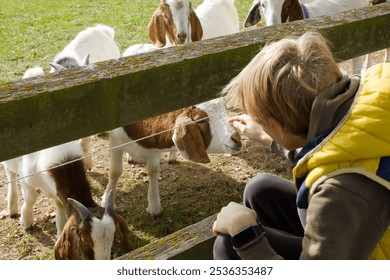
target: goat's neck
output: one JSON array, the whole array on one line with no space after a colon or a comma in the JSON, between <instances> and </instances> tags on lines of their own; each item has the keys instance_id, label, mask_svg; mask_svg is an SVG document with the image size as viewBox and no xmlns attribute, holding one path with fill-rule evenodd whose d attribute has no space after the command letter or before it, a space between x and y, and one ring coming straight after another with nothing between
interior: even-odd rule
<instances>
[{"instance_id":1,"label":"goat's neck","mask_svg":"<svg viewBox=\"0 0 390 280\"><path fill-rule=\"evenodd\" d=\"M146 148L152 148L167 149L173 147L174 145L172 138L173 134L173 130L177 116L181 114L184 109L181 109L176 111L167 113L159 116L154 117L129 125L122 127L125 131L129 138L135 140L145 138L137 143Z\"/></svg>"}]
</instances>

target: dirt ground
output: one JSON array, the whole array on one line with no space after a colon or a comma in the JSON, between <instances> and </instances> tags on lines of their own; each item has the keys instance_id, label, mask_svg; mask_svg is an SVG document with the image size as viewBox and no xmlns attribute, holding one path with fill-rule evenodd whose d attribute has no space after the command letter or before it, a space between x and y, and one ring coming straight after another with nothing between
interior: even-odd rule
<instances>
[{"instance_id":1,"label":"dirt ground","mask_svg":"<svg viewBox=\"0 0 390 280\"><path fill-rule=\"evenodd\" d=\"M217 175L224 180L224 184L234 186L228 190L230 196L226 199L240 200L245 183L259 172L270 172L290 179L292 165L282 157L272 153L266 148L243 137L245 147L241 153L235 156L221 155L212 155L210 164L189 165L179 156L177 164L169 165L162 159L160 179L161 199L165 201L164 211L169 211L170 207L183 203L185 197L196 196L185 190L179 189L176 185L182 178L186 178L200 199L195 203L203 205L204 201L214 202L218 205L209 212L199 210L204 213L184 213L184 220L190 224L197 220L191 218L195 215L198 220L216 212L225 204L226 200L219 201L217 191L210 195L208 188L213 188L212 184L203 185L201 179L217 182ZM53 252L56 231L54 222L55 216L53 202L41 194L34 208L35 223L33 229L26 231L20 224L18 218L11 218L6 214L7 180L2 167L0 167L0 259L5 260L32 259L54 259ZM132 178L121 183L140 187L133 187L131 192L124 188L121 199L117 200L117 206L124 205L129 199L134 204L142 204L139 210L127 214L139 216L130 229L141 232L145 228L151 225L150 217L144 214L146 206L147 183L148 179L143 165L129 164L124 160L124 173L122 177ZM95 135L92 140L92 153L99 153L93 157L94 165L92 171L88 172L89 178L93 185L93 192L97 201L99 201L108 180L109 167L108 162L109 158L108 153L100 153L108 148L108 141ZM174 224L175 216L181 213L173 213L162 217L162 222ZM184 201L189 204L184 209L196 206L189 200ZM345 63L340 65L348 71L351 64ZM21 193L19 195L19 208L22 204ZM170 233L169 229L157 236ZM382 53L374 58L380 60ZM235 184L230 184L228 180L233 180ZM169 186L163 184L166 180Z\"/></svg>"}]
</instances>

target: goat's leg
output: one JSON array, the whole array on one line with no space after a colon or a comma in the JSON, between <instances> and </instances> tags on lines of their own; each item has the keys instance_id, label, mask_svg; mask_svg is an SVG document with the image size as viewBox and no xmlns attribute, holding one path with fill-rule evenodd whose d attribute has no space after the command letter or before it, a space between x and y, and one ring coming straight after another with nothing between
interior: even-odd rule
<instances>
[{"instance_id":1,"label":"goat's leg","mask_svg":"<svg viewBox=\"0 0 390 280\"><path fill-rule=\"evenodd\" d=\"M152 158L147 161L147 171L149 178L148 199L148 203L147 212L153 217L157 216L162 212L162 208L160 200L159 188L158 183L159 172L160 158L158 157L154 157L156 158Z\"/></svg>"},{"instance_id":2,"label":"goat's leg","mask_svg":"<svg viewBox=\"0 0 390 280\"><path fill-rule=\"evenodd\" d=\"M175 151L171 151L173 152L169 152L168 155L168 163L171 164L175 163L177 159L177 152Z\"/></svg>"},{"instance_id":3,"label":"goat's leg","mask_svg":"<svg viewBox=\"0 0 390 280\"><path fill-rule=\"evenodd\" d=\"M64 206L63 205L60 201L56 199L55 202L56 206L56 219L57 237L59 237L60 236L65 225L67 221L67 219Z\"/></svg>"},{"instance_id":4,"label":"goat's leg","mask_svg":"<svg viewBox=\"0 0 390 280\"><path fill-rule=\"evenodd\" d=\"M385 55L384 62L390 62L390 48L387 48L385 51Z\"/></svg>"},{"instance_id":5,"label":"goat's leg","mask_svg":"<svg viewBox=\"0 0 390 280\"><path fill-rule=\"evenodd\" d=\"M24 201L22 206L20 219L21 223L24 228L29 229L32 227L33 223L33 207L36 201L38 196L38 192L35 189L35 188L29 185L25 182L21 181L21 188Z\"/></svg>"},{"instance_id":6,"label":"goat's leg","mask_svg":"<svg viewBox=\"0 0 390 280\"><path fill-rule=\"evenodd\" d=\"M17 174L6 168L6 174L8 181L7 207L8 213L11 218L15 218L17 216L18 212L18 204L17 187L17 183L16 178L17 180Z\"/></svg>"},{"instance_id":7,"label":"goat's leg","mask_svg":"<svg viewBox=\"0 0 390 280\"><path fill-rule=\"evenodd\" d=\"M79 143L83 152L84 156L88 156L84 158L84 165L86 169L87 170L91 170L93 166L93 163L92 158L90 154L90 137L84 137L86 138L81 138L79 141Z\"/></svg>"},{"instance_id":8,"label":"goat's leg","mask_svg":"<svg viewBox=\"0 0 390 280\"><path fill-rule=\"evenodd\" d=\"M106 204L106 201L109 193L112 191L113 199L115 202L116 192L116 186L119 179L121 175L123 170L123 166L122 161L123 151L120 149L114 149L110 151L110 166L109 177L109 181L106 188L102 198L102 204L103 208Z\"/></svg>"}]
</instances>

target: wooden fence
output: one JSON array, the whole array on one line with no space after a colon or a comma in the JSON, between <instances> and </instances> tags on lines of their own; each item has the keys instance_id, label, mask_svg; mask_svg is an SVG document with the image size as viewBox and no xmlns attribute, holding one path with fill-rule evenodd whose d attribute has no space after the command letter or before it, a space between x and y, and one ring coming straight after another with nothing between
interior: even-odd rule
<instances>
[{"instance_id":1,"label":"wooden fence","mask_svg":"<svg viewBox=\"0 0 390 280\"><path fill-rule=\"evenodd\" d=\"M123 125L215 98L220 89L243 68L264 45L287 36L298 36L308 31L320 31L331 43L331 47L337 59L342 61L371 52L390 47L390 3L342 13L336 15L310 19L276 26L266 27L227 36L160 50L150 53L98 63L86 67L0 85L0 161L12 158L83 137L110 130ZM200 226L194 225L189 229L184 229L175 236L181 240L191 240L188 246L181 246L180 252L173 250L168 256L159 249L152 258L172 258L179 254L184 257L186 250L205 243L210 244L211 231L210 222L213 219L209 218ZM191 256L201 257L190 252ZM166 240L174 238L170 235ZM207 227L207 233L202 232ZM194 232L189 237L188 232ZM137 251L130 256L135 256Z\"/></svg>"},{"instance_id":2,"label":"wooden fence","mask_svg":"<svg viewBox=\"0 0 390 280\"><path fill-rule=\"evenodd\" d=\"M335 55L340 61L388 47L390 43L390 4L383 4L377 6L314 19L310 19L277 26L267 27L213 39L192 43L186 46L173 47L131 57L99 63L86 67L0 85L0 161L8 159L59 144L112 129L126 124L214 98L221 88L242 69L259 50L268 42L278 40L286 36L298 36L310 30L320 31L331 43Z\"/></svg>"}]
</instances>

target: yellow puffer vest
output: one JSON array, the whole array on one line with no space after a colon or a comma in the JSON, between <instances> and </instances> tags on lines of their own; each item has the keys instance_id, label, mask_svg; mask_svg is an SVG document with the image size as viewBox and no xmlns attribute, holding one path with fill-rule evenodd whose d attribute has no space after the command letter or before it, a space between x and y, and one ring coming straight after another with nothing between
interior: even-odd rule
<instances>
[{"instance_id":1,"label":"yellow puffer vest","mask_svg":"<svg viewBox=\"0 0 390 280\"><path fill-rule=\"evenodd\" d=\"M308 192L307 202L311 201L310 196L318 185L328 178L344 173L358 173L366 176L378 182L390 190L390 172L381 172L381 159L390 156L390 135L388 131L390 126L390 63L382 63L369 68L365 73L359 90L349 112L336 128L316 147L299 160L293 171L294 178L296 185L304 179ZM372 259L390 259L390 228L388 228L371 256Z\"/></svg>"}]
</instances>

